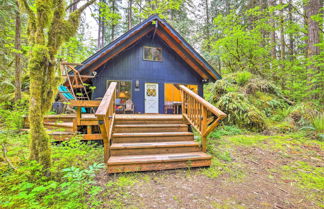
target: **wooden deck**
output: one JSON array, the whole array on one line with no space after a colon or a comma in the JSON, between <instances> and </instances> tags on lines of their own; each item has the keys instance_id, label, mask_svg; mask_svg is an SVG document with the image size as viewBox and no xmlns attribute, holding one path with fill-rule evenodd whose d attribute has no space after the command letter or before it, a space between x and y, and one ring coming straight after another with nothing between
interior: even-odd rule
<instances>
[{"instance_id":1,"label":"wooden deck","mask_svg":"<svg viewBox=\"0 0 324 209\"><path fill-rule=\"evenodd\" d=\"M115 114L116 88L117 82L112 82L106 92L102 101L95 101L73 100L70 104L76 108L76 115L49 115L44 118L44 124L52 138L56 141L68 140L75 135L80 135L82 140L102 140L104 147L104 160L107 166L108 173L115 173L137 171L162 170L178 168L199 167L209 166L211 163L211 156L206 153L208 134L218 125L220 120L227 115L184 86L180 85L182 97L182 115L166 114ZM97 107L96 114L82 114L81 107L93 108ZM201 143L194 142L194 135L189 125L191 125L201 136ZM26 128L29 122L25 120Z\"/></svg>"},{"instance_id":2,"label":"wooden deck","mask_svg":"<svg viewBox=\"0 0 324 209\"><path fill-rule=\"evenodd\" d=\"M183 119L182 115L162 114L116 114L111 137L111 144L109 147L109 157L106 163L107 167L108 173L115 173L137 171L159 170L180 168L210 166L211 161L211 156L201 151L201 147L199 143L195 142L193 133L189 130L189 124ZM103 139L98 127L99 122L97 118L94 114L82 114L78 122L76 114L64 114L60 115L47 115L44 119L44 124L54 141L61 141L68 140L77 134L84 140L101 140Z\"/></svg>"}]
</instances>

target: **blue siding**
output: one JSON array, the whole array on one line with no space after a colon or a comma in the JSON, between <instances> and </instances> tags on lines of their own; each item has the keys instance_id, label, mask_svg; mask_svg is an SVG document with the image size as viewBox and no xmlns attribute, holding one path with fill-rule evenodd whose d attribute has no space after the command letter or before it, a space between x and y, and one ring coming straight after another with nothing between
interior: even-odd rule
<instances>
[{"instance_id":1,"label":"blue siding","mask_svg":"<svg viewBox=\"0 0 324 209\"><path fill-rule=\"evenodd\" d=\"M98 68L96 77L92 80L93 84L96 88L92 96L94 98L103 97L106 90L106 86L107 80L128 80L132 81L132 99L135 105L135 112L144 113L144 84L150 82L159 84L159 112L163 114L164 100L164 83L170 83L193 84L198 85L199 89L199 93L202 97L203 91L202 82L202 78L193 70L189 66L161 40L156 36L153 41L152 38L145 37L123 53L108 62L99 69ZM148 46L161 47L163 58L161 62L143 60L143 45ZM140 87L139 91L134 91L135 87L135 82L138 79L140 83Z\"/></svg>"}]
</instances>

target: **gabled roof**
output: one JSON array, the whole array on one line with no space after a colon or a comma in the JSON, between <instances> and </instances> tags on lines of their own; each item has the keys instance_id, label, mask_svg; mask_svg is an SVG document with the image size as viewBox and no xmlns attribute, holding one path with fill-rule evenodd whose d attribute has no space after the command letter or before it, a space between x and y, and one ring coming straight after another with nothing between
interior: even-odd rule
<instances>
[{"instance_id":1,"label":"gabled roof","mask_svg":"<svg viewBox=\"0 0 324 209\"><path fill-rule=\"evenodd\" d=\"M113 41L82 62L83 65L77 67L76 69L81 72L91 72L96 70L108 61L110 60L135 43L147 34L152 32L165 42L171 49L181 57L184 62L185 62L194 70L204 79L214 81L222 78L207 62L204 58L200 56L198 52L191 47L178 32L174 29L163 19L162 19L157 15L153 15L134 27L130 30Z\"/></svg>"}]
</instances>

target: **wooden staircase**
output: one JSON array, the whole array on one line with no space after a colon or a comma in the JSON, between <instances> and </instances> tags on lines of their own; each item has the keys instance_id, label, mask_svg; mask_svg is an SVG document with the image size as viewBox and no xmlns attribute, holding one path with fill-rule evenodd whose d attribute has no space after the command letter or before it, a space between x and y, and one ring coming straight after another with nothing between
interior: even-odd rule
<instances>
[{"instance_id":1,"label":"wooden staircase","mask_svg":"<svg viewBox=\"0 0 324 209\"><path fill-rule=\"evenodd\" d=\"M95 114L99 122L100 129L104 144L104 160L107 165L107 169L108 173L114 173L138 171L161 170L179 168L202 167L211 165L211 156L206 153L206 144L207 136L218 124L220 120L227 115L215 107L183 85L179 85L182 95L182 115L139 114L123 115L115 114L116 89L117 83L112 82L106 92ZM201 136L202 142L198 143L194 141L194 136L192 132L189 128L189 124L196 129Z\"/></svg>"},{"instance_id":2,"label":"wooden staircase","mask_svg":"<svg viewBox=\"0 0 324 209\"><path fill-rule=\"evenodd\" d=\"M114 173L136 171L161 170L179 168L196 167L209 166L211 162L211 156L202 152L199 143L195 142L193 133L189 129L188 125L183 120L181 115L157 115L144 114L140 115L116 115L112 135L110 150L110 157L107 163L108 173Z\"/></svg>"}]
</instances>

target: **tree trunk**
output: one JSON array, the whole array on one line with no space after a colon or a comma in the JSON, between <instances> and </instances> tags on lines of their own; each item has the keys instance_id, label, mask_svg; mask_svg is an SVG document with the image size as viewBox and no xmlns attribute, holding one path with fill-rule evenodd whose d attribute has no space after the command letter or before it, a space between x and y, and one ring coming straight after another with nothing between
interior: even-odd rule
<instances>
[{"instance_id":1,"label":"tree trunk","mask_svg":"<svg viewBox=\"0 0 324 209\"><path fill-rule=\"evenodd\" d=\"M283 9L281 9L280 12L280 56L281 60L284 60L285 58L285 39L284 34L285 36L284 31L284 18ZM281 0L279 1L280 5L283 5L283 1Z\"/></svg>"},{"instance_id":2,"label":"tree trunk","mask_svg":"<svg viewBox=\"0 0 324 209\"><path fill-rule=\"evenodd\" d=\"M314 21L312 18L312 16L319 14L319 10L321 7L321 5L320 0L309 0L309 1L305 8L307 21L308 31L307 51L308 57L314 56L319 54L320 50L319 46L314 46L320 42L319 30L319 26L318 22Z\"/></svg>"},{"instance_id":3,"label":"tree trunk","mask_svg":"<svg viewBox=\"0 0 324 209\"><path fill-rule=\"evenodd\" d=\"M128 29L129 31L132 27L132 8L133 0L129 0L128 3Z\"/></svg>"},{"instance_id":4,"label":"tree trunk","mask_svg":"<svg viewBox=\"0 0 324 209\"><path fill-rule=\"evenodd\" d=\"M43 124L43 116L49 111L55 95L57 86L60 81L59 75L59 71L56 67L55 58L61 45L67 40L75 35L79 26L81 13L90 5L96 1L94 0L88 1L82 6L66 18L65 11L64 1L56 1L57 5L54 9L46 6L49 2L45 1L40 1L35 5L35 10L32 9L27 0L20 0L19 3L24 7L24 11L28 14L29 21L28 28L29 29L28 40L31 47L29 55L28 69L30 74L30 93L29 116L31 142L30 147L30 159L36 161L41 164L48 174L48 169L51 165L51 152L49 142L49 137L47 134ZM47 22L44 20L50 20Z\"/></svg>"},{"instance_id":5,"label":"tree trunk","mask_svg":"<svg viewBox=\"0 0 324 209\"><path fill-rule=\"evenodd\" d=\"M225 13L227 16L230 12L230 0L225 0Z\"/></svg>"},{"instance_id":6,"label":"tree trunk","mask_svg":"<svg viewBox=\"0 0 324 209\"><path fill-rule=\"evenodd\" d=\"M307 27L308 31L307 36L307 56L309 59L311 63L312 63L313 59L313 57L320 54L320 50L319 46L316 46L316 44L320 43L320 36L319 23L313 20L312 16L319 14L319 9L321 8L321 4L320 0L309 0L309 2L305 5L306 19ZM311 90L310 96L312 99L316 99L319 97L318 93L313 93L313 91L317 89L321 84L318 84L317 81L318 78L316 78L319 73L321 73L320 69L312 64L309 64L307 67L308 80L308 84L310 87L310 92Z\"/></svg>"},{"instance_id":7,"label":"tree trunk","mask_svg":"<svg viewBox=\"0 0 324 209\"><path fill-rule=\"evenodd\" d=\"M16 3L17 7L15 23L15 51L16 49L15 56L15 102L16 102L21 99L21 73L22 69L21 62L21 51L20 53L21 47L21 23L20 12L18 2Z\"/></svg>"},{"instance_id":8,"label":"tree trunk","mask_svg":"<svg viewBox=\"0 0 324 209\"><path fill-rule=\"evenodd\" d=\"M210 28L209 17L209 4L208 0L205 0L205 13L206 17L205 21L206 27L205 25L206 29L206 33L207 45L207 50L209 53L211 48L210 43L210 30L209 26Z\"/></svg>"},{"instance_id":9,"label":"tree trunk","mask_svg":"<svg viewBox=\"0 0 324 209\"><path fill-rule=\"evenodd\" d=\"M44 127L43 123L43 119L45 114L49 109L51 102L52 96L53 94L49 93L47 89L50 88L50 81L53 74L50 70L55 70L49 68L48 54L48 50L41 48L35 48L29 60L28 68L30 73L30 99L29 110L30 132L31 136L30 157L31 160L35 160L41 164L45 169L51 167L51 152L49 142L49 137ZM41 46L41 42L35 42ZM45 75L48 73L50 75Z\"/></svg>"},{"instance_id":10,"label":"tree trunk","mask_svg":"<svg viewBox=\"0 0 324 209\"><path fill-rule=\"evenodd\" d=\"M113 21L111 28L111 41L113 41L115 36L115 29L116 25ZM115 5L116 7L116 1L114 0L112 0L112 10L114 15L116 11Z\"/></svg>"},{"instance_id":11,"label":"tree trunk","mask_svg":"<svg viewBox=\"0 0 324 209\"><path fill-rule=\"evenodd\" d=\"M295 59L293 58L294 54L294 37L292 33L290 31L289 36L289 50L290 60L291 60ZM288 7L289 12L288 16L289 20L289 24L292 24L293 22L292 8L293 4L292 6L292 0L289 0Z\"/></svg>"},{"instance_id":12,"label":"tree trunk","mask_svg":"<svg viewBox=\"0 0 324 209\"><path fill-rule=\"evenodd\" d=\"M271 39L271 44L272 48L271 51L271 55L272 59L276 59L276 38L275 23L274 19L271 19L271 24L273 29L272 30L270 35ZM269 0L269 6L272 7L276 5L276 0ZM274 13L272 13L272 16L274 16Z\"/></svg>"}]
</instances>

